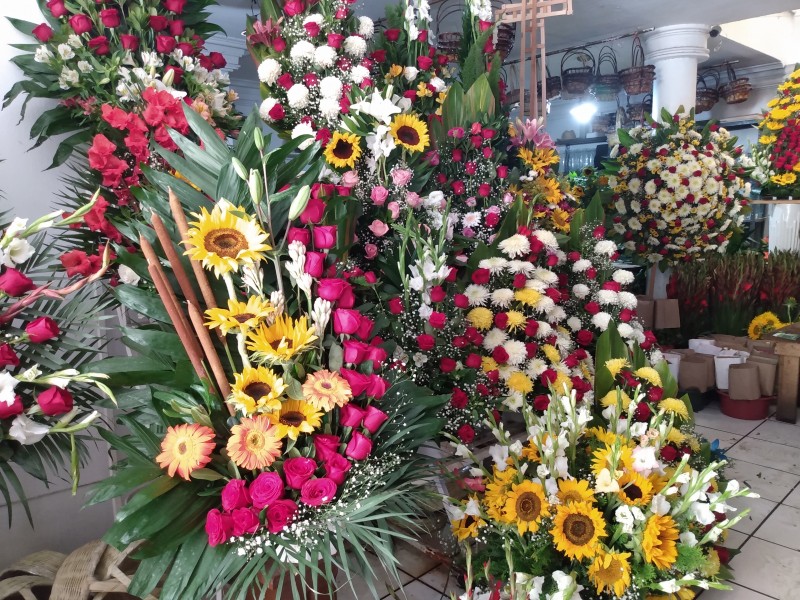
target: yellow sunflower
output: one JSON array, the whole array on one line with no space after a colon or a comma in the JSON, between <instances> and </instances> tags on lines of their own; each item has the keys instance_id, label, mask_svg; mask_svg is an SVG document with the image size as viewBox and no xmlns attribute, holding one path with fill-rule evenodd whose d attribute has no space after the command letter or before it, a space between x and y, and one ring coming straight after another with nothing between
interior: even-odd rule
<instances>
[{"instance_id":1,"label":"yellow sunflower","mask_svg":"<svg viewBox=\"0 0 800 600\"><path fill-rule=\"evenodd\" d=\"M246 303L233 299L228 299L228 308L214 308L206 311L207 321L205 325L211 329L218 327L223 334L236 333L254 328L263 320L273 314L275 310L271 303L258 296L251 296Z\"/></svg>"},{"instance_id":2,"label":"yellow sunflower","mask_svg":"<svg viewBox=\"0 0 800 600\"><path fill-rule=\"evenodd\" d=\"M495 466L493 472L493 476L486 484L486 490L484 494L484 502L486 506L487 515L493 520L498 521L502 521L504 517L503 509L506 503L508 494L512 487L518 471L513 468L507 468L501 472Z\"/></svg>"},{"instance_id":3,"label":"yellow sunflower","mask_svg":"<svg viewBox=\"0 0 800 600\"><path fill-rule=\"evenodd\" d=\"M535 533L538 529L542 518L549 515L548 506L545 496L545 492L541 484L527 480L513 485L511 490L507 495L503 511L505 523L516 523L520 536L527 532Z\"/></svg>"},{"instance_id":4,"label":"yellow sunflower","mask_svg":"<svg viewBox=\"0 0 800 600\"><path fill-rule=\"evenodd\" d=\"M201 261L204 267L213 271L217 277L238 270L245 262L260 261L264 252L271 250L271 246L266 243L267 235L256 221L248 216L240 216L234 213L246 214L243 207L237 207L223 199L216 204L210 213L203 207L197 221L191 223L186 242L188 247L186 254L195 260Z\"/></svg>"},{"instance_id":5,"label":"yellow sunflower","mask_svg":"<svg viewBox=\"0 0 800 600\"><path fill-rule=\"evenodd\" d=\"M627 552L615 553L600 549L588 570L589 578L595 586L598 594L606 590L613 591L615 597L622 597L631 582L629 558L631 554Z\"/></svg>"},{"instance_id":6,"label":"yellow sunflower","mask_svg":"<svg viewBox=\"0 0 800 600\"><path fill-rule=\"evenodd\" d=\"M555 547L569 558L577 560L594 557L598 547L600 539L606 535L605 524L602 513L587 502L574 502L567 505L562 505L558 507L553 523L552 533Z\"/></svg>"},{"instance_id":7,"label":"yellow sunflower","mask_svg":"<svg viewBox=\"0 0 800 600\"><path fill-rule=\"evenodd\" d=\"M650 480L632 470L628 470L619 478L618 483L620 488L618 495L622 502L631 506L645 506L649 505L653 494L653 486Z\"/></svg>"},{"instance_id":8,"label":"yellow sunflower","mask_svg":"<svg viewBox=\"0 0 800 600\"><path fill-rule=\"evenodd\" d=\"M486 526L486 522L482 518L469 515L465 515L463 519L451 521L451 528L458 541L462 542L469 538L477 537L480 528Z\"/></svg>"},{"instance_id":9,"label":"yellow sunflower","mask_svg":"<svg viewBox=\"0 0 800 600\"><path fill-rule=\"evenodd\" d=\"M551 217L551 221L558 230L564 233L569 233L570 229L571 215L569 212L557 207L553 212ZM558 190L558 194L560 195L560 190Z\"/></svg>"},{"instance_id":10,"label":"yellow sunflower","mask_svg":"<svg viewBox=\"0 0 800 600\"><path fill-rule=\"evenodd\" d=\"M518 151L519 158L528 166L533 170L540 172L549 166L557 164L560 160L556 152L552 149L548 149L538 148L532 151L527 148L520 148Z\"/></svg>"},{"instance_id":11,"label":"yellow sunflower","mask_svg":"<svg viewBox=\"0 0 800 600\"><path fill-rule=\"evenodd\" d=\"M602 427L594 427L587 429L587 433L602 443L611 446L613 446L615 442L618 438L617 434Z\"/></svg>"},{"instance_id":12,"label":"yellow sunflower","mask_svg":"<svg viewBox=\"0 0 800 600\"><path fill-rule=\"evenodd\" d=\"M321 370L309 375L303 384L302 389L305 400L315 408L327 412L337 406L341 407L348 403L352 397L352 390L347 380L337 373L326 370Z\"/></svg>"},{"instance_id":13,"label":"yellow sunflower","mask_svg":"<svg viewBox=\"0 0 800 600\"><path fill-rule=\"evenodd\" d=\"M675 398L667 398L660 401L658 405L659 409L663 409L667 413L675 415L679 417L685 421L689 419L689 413L686 405L682 400Z\"/></svg>"},{"instance_id":14,"label":"yellow sunflower","mask_svg":"<svg viewBox=\"0 0 800 600\"><path fill-rule=\"evenodd\" d=\"M637 377L646 381L651 385L657 387L662 387L662 382L661 378L659 374L654 368L650 367L642 367L638 369L632 373Z\"/></svg>"},{"instance_id":15,"label":"yellow sunflower","mask_svg":"<svg viewBox=\"0 0 800 600\"><path fill-rule=\"evenodd\" d=\"M203 467L210 462L212 453L215 447L214 439L215 433L211 428L194 423L192 424L183 424L169 427L161 445L161 452L155 459L161 468L166 468L169 476L174 477L176 473L188 481L192 472Z\"/></svg>"},{"instance_id":16,"label":"yellow sunflower","mask_svg":"<svg viewBox=\"0 0 800 600\"><path fill-rule=\"evenodd\" d=\"M307 317L303 316L296 320L287 315L277 317L274 323L268 326L263 323L256 329L249 333L247 348L254 353L254 358L262 363L280 361L287 361L304 350L317 339L314 326L309 326Z\"/></svg>"},{"instance_id":17,"label":"yellow sunflower","mask_svg":"<svg viewBox=\"0 0 800 600\"><path fill-rule=\"evenodd\" d=\"M430 145L427 125L415 115L407 114L402 114L395 116L390 127L390 131L397 144L413 152L420 152Z\"/></svg>"},{"instance_id":18,"label":"yellow sunflower","mask_svg":"<svg viewBox=\"0 0 800 600\"><path fill-rule=\"evenodd\" d=\"M755 317L750 323L748 329L748 335L750 339L757 340L761 338L765 334L771 333L773 331L781 328L786 325L772 312L765 312Z\"/></svg>"},{"instance_id":19,"label":"yellow sunflower","mask_svg":"<svg viewBox=\"0 0 800 600\"><path fill-rule=\"evenodd\" d=\"M585 480L559 480L558 485L559 491L557 495L561 502L566 505L575 502L585 502L592 503L596 500L594 494L589 485L589 482Z\"/></svg>"},{"instance_id":20,"label":"yellow sunflower","mask_svg":"<svg viewBox=\"0 0 800 600\"><path fill-rule=\"evenodd\" d=\"M336 131L330 141L325 148L324 155L327 162L337 168L348 168L352 169L362 154L362 150L360 144L361 138L357 135L353 133L344 133Z\"/></svg>"},{"instance_id":21,"label":"yellow sunflower","mask_svg":"<svg viewBox=\"0 0 800 600\"><path fill-rule=\"evenodd\" d=\"M467 321L474 327L480 330L487 330L492 327L494 320L494 315L490 309L483 307L476 307L469 311L466 316Z\"/></svg>"},{"instance_id":22,"label":"yellow sunflower","mask_svg":"<svg viewBox=\"0 0 800 600\"><path fill-rule=\"evenodd\" d=\"M617 376L621 370L630 366L627 360L623 358L618 358L606 361L605 365L607 369L608 369L613 379Z\"/></svg>"},{"instance_id":23,"label":"yellow sunflower","mask_svg":"<svg viewBox=\"0 0 800 600\"><path fill-rule=\"evenodd\" d=\"M275 427L271 424L269 418L265 415L258 415L252 418L243 418L239 424L232 427L230 437L227 444L227 451L230 458L237 466L250 470L262 469L271 465L281 454L281 448L282 444Z\"/></svg>"},{"instance_id":24,"label":"yellow sunflower","mask_svg":"<svg viewBox=\"0 0 800 600\"><path fill-rule=\"evenodd\" d=\"M293 440L297 440L300 433L311 433L317 428L321 426L321 420L322 414L309 403L304 401L296 400L289 400L283 402L279 411L272 412L267 415L276 429L277 438L282 438L287 436Z\"/></svg>"},{"instance_id":25,"label":"yellow sunflower","mask_svg":"<svg viewBox=\"0 0 800 600\"><path fill-rule=\"evenodd\" d=\"M668 515L653 515L647 521L643 535L642 546L645 560L659 569L669 569L675 562L677 558L677 548L676 544L679 537L678 527L674 520Z\"/></svg>"},{"instance_id":26,"label":"yellow sunflower","mask_svg":"<svg viewBox=\"0 0 800 600\"><path fill-rule=\"evenodd\" d=\"M230 402L238 409L248 415L280 409L281 403L280 398L286 388L282 378L271 369L261 366L254 368L245 366L242 372L234 375L235 380L231 390Z\"/></svg>"},{"instance_id":27,"label":"yellow sunflower","mask_svg":"<svg viewBox=\"0 0 800 600\"><path fill-rule=\"evenodd\" d=\"M520 453L520 457L525 460L533 462L540 462L541 458L538 449L535 444L533 440L529 440L527 444L524 445Z\"/></svg>"},{"instance_id":28,"label":"yellow sunflower","mask_svg":"<svg viewBox=\"0 0 800 600\"><path fill-rule=\"evenodd\" d=\"M604 469L611 469L615 456L615 449L613 445L606 444L605 446L594 451L592 455L593 460L592 465L593 472L597 475ZM615 470L625 469L632 470L633 462L632 448L627 445L621 445L616 460Z\"/></svg>"}]
</instances>

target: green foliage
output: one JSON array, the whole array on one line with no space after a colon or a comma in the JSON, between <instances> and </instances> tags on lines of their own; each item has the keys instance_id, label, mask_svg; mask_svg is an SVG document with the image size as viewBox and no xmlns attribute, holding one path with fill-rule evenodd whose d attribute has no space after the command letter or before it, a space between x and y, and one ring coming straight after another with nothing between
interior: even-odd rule
<instances>
[{"instance_id":1,"label":"green foliage","mask_svg":"<svg viewBox=\"0 0 800 600\"><path fill-rule=\"evenodd\" d=\"M690 573L694 573L701 571L706 562L706 557L703 552L702 547L698 546L691 546L679 543L677 547L678 554L674 569L675 568L682 572Z\"/></svg>"}]
</instances>

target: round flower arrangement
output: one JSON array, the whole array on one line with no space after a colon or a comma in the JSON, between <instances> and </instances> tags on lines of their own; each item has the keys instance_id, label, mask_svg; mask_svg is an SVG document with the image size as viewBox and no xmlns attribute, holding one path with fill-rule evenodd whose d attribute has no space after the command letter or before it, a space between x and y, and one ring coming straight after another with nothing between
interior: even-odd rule
<instances>
[{"instance_id":1,"label":"round flower arrangement","mask_svg":"<svg viewBox=\"0 0 800 600\"><path fill-rule=\"evenodd\" d=\"M626 253L647 264L688 262L710 252L724 253L731 237L743 222L749 185L739 177L744 171L736 165L741 151L728 131L711 123L701 131L694 130L694 115L669 114L664 112L661 122L654 122L625 131L620 130L620 144L612 149L611 156L614 160L607 168L608 182L612 195L607 210L613 224L611 231Z\"/></svg>"}]
</instances>

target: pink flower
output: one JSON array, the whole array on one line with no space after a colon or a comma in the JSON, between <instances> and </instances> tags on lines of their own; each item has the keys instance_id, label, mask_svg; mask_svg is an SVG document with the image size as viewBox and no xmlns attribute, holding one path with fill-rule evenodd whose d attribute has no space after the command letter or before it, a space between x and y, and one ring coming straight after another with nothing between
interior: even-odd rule
<instances>
[{"instance_id":1,"label":"pink flower","mask_svg":"<svg viewBox=\"0 0 800 600\"><path fill-rule=\"evenodd\" d=\"M309 245L311 241L311 232L309 229L296 227L290 227L287 232L287 243L289 244L295 241L299 241L305 246Z\"/></svg>"},{"instance_id":2,"label":"pink flower","mask_svg":"<svg viewBox=\"0 0 800 600\"><path fill-rule=\"evenodd\" d=\"M382 398L388 388L388 381L382 377L373 374L367 377L369 380L367 388L365 391L366 395L378 399Z\"/></svg>"},{"instance_id":3,"label":"pink flower","mask_svg":"<svg viewBox=\"0 0 800 600\"><path fill-rule=\"evenodd\" d=\"M259 515L257 511L249 507L241 507L232 511L231 517L233 526L232 533L233 536L240 536L246 533L255 533L261 526Z\"/></svg>"},{"instance_id":4,"label":"pink flower","mask_svg":"<svg viewBox=\"0 0 800 600\"><path fill-rule=\"evenodd\" d=\"M222 513L217 509L212 509L207 515L205 530L207 534L209 545L213 547L225 542L232 535L233 529L233 524L231 516Z\"/></svg>"},{"instance_id":5,"label":"pink flower","mask_svg":"<svg viewBox=\"0 0 800 600\"><path fill-rule=\"evenodd\" d=\"M345 453L347 456L356 460L364 460L369 456L372 450L372 441L368 438L356 430L347 446Z\"/></svg>"},{"instance_id":6,"label":"pink flower","mask_svg":"<svg viewBox=\"0 0 800 600\"><path fill-rule=\"evenodd\" d=\"M304 272L314 278L318 278L322 276L324 269L324 264L326 255L324 253L308 251L306 254L306 260L304 268Z\"/></svg>"},{"instance_id":7,"label":"pink flower","mask_svg":"<svg viewBox=\"0 0 800 600\"><path fill-rule=\"evenodd\" d=\"M337 225L316 225L313 230L313 235L314 247L318 250L331 249L336 245L337 231Z\"/></svg>"},{"instance_id":8,"label":"pink flower","mask_svg":"<svg viewBox=\"0 0 800 600\"><path fill-rule=\"evenodd\" d=\"M11 268L7 268L0 277L0 291L11 297L19 297L35 288L33 281L17 269Z\"/></svg>"},{"instance_id":9,"label":"pink flower","mask_svg":"<svg viewBox=\"0 0 800 600\"><path fill-rule=\"evenodd\" d=\"M343 484L346 478L347 473L352 467L352 463L340 454L333 454L324 464L325 471L327 477L332 480L338 485Z\"/></svg>"},{"instance_id":10,"label":"pink flower","mask_svg":"<svg viewBox=\"0 0 800 600\"><path fill-rule=\"evenodd\" d=\"M9 343L0 344L0 368L8 366L18 366L20 363L20 359Z\"/></svg>"},{"instance_id":11,"label":"pink flower","mask_svg":"<svg viewBox=\"0 0 800 600\"><path fill-rule=\"evenodd\" d=\"M374 259L378 253L378 247L374 244L369 243L364 245L364 249L366 258L370 260Z\"/></svg>"},{"instance_id":12,"label":"pink flower","mask_svg":"<svg viewBox=\"0 0 800 600\"><path fill-rule=\"evenodd\" d=\"M359 177L357 171L351 170L343 173L341 180L341 184L348 187L354 187L359 181Z\"/></svg>"},{"instance_id":13,"label":"pink flower","mask_svg":"<svg viewBox=\"0 0 800 600\"><path fill-rule=\"evenodd\" d=\"M0 401L0 419L8 419L23 413L24 407L21 396L16 395L13 401L10 405Z\"/></svg>"},{"instance_id":14,"label":"pink flower","mask_svg":"<svg viewBox=\"0 0 800 600\"><path fill-rule=\"evenodd\" d=\"M177 14L181 14L183 11L186 4L187 0L163 0L163 4L166 9Z\"/></svg>"},{"instance_id":15,"label":"pink flower","mask_svg":"<svg viewBox=\"0 0 800 600\"><path fill-rule=\"evenodd\" d=\"M398 202L393 201L388 204L387 207L390 212L392 220L397 220L400 214L400 207Z\"/></svg>"},{"instance_id":16,"label":"pink flower","mask_svg":"<svg viewBox=\"0 0 800 600\"><path fill-rule=\"evenodd\" d=\"M324 215L325 208L326 206L324 201L319 198L312 197L308 202L303 212L300 216L300 220L304 225L313 224L317 224L321 222Z\"/></svg>"},{"instance_id":17,"label":"pink flower","mask_svg":"<svg viewBox=\"0 0 800 600\"><path fill-rule=\"evenodd\" d=\"M389 194L388 190L382 186L374 186L371 191L370 197L373 202L374 206L383 206Z\"/></svg>"},{"instance_id":18,"label":"pink flower","mask_svg":"<svg viewBox=\"0 0 800 600\"><path fill-rule=\"evenodd\" d=\"M300 493L300 500L304 503L310 506L319 506L331 502L334 498L337 492L337 485L333 480L324 477L308 480L302 487Z\"/></svg>"},{"instance_id":19,"label":"pink flower","mask_svg":"<svg viewBox=\"0 0 800 600\"><path fill-rule=\"evenodd\" d=\"M65 5L64 0L48 0L46 5L50 11L51 15L55 18L59 18L69 13L68 12Z\"/></svg>"},{"instance_id":20,"label":"pink flower","mask_svg":"<svg viewBox=\"0 0 800 600\"><path fill-rule=\"evenodd\" d=\"M284 483L280 476L274 472L262 472L251 484L249 490L254 509L260 510L268 506L277 500L283 498L284 494Z\"/></svg>"},{"instance_id":21,"label":"pink flower","mask_svg":"<svg viewBox=\"0 0 800 600\"><path fill-rule=\"evenodd\" d=\"M320 280L318 284L317 295L322 298L331 302L334 302L338 300L344 295L346 291L351 290L351 286L346 280L335 278L325 278Z\"/></svg>"},{"instance_id":22,"label":"pink flower","mask_svg":"<svg viewBox=\"0 0 800 600\"><path fill-rule=\"evenodd\" d=\"M288 486L293 489L300 489L306 481L312 477L317 467L316 463L313 459L302 457L294 457L285 460L283 466L283 472Z\"/></svg>"},{"instance_id":23,"label":"pink flower","mask_svg":"<svg viewBox=\"0 0 800 600\"><path fill-rule=\"evenodd\" d=\"M415 209L422 205L422 200L418 193L413 192L409 192L406 197L406 202L411 208Z\"/></svg>"},{"instance_id":24,"label":"pink flower","mask_svg":"<svg viewBox=\"0 0 800 600\"><path fill-rule=\"evenodd\" d=\"M385 421L389 418L387 414L373 405L369 405L366 410L363 421L363 426L368 430L370 434L375 434Z\"/></svg>"},{"instance_id":25,"label":"pink flower","mask_svg":"<svg viewBox=\"0 0 800 600\"><path fill-rule=\"evenodd\" d=\"M403 187L409 184L413 177L413 172L408 169L398 169L396 168L391 171L391 175L393 183L399 187Z\"/></svg>"},{"instance_id":26,"label":"pink flower","mask_svg":"<svg viewBox=\"0 0 800 600\"><path fill-rule=\"evenodd\" d=\"M99 14L101 21L105 27L110 28L117 28L120 24L120 15L118 11L114 8L108 8L100 11Z\"/></svg>"},{"instance_id":27,"label":"pink flower","mask_svg":"<svg viewBox=\"0 0 800 600\"><path fill-rule=\"evenodd\" d=\"M269 532L275 534L279 533L285 529L291 522L298 509L297 504L293 501L289 499L282 499L276 501L267 508L266 516Z\"/></svg>"},{"instance_id":28,"label":"pink flower","mask_svg":"<svg viewBox=\"0 0 800 600\"><path fill-rule=\"evenodd\" d=\"M246 481L242 479L232 479L226 485L221 494L222 504L223 510L230 511L239 508L247 507L251 505L250 495L247 489Z\"/></svg>"},{"instance_id":29,"label":"pink flower","mask_svg":"<svg viewBox=\"0 0 800 600\"><path fill-rule=\"evenodd\" d=\"M340 425L345 427L356 428L360 427L363 421L365 415L365 411L353 403L348 403L340 409Z\"/></svg>"},{"instance_id":30,"label":"pink flower","mask_svg":"<svg viewBox=\"0 0 800 600\"><path fill-rule=\"evenodd\" d=\"M374 325L374 321L368 317L364 316L361 316L357 332L356 333L361 339L366 341L370 336ZM368 273L364 275L366 279L366 276L370 274Z\"/></svg>"},{"instance_id":31,"label":"pink flower","mask_svg":"<svg viewBox=\"0 0 800 600\"><path fill-rule=\"evenodd\" d=\"M340 442L340 438L337 436L325 434L318 434L313 436L313 441L315 449L315 454L317 459L324 462L328 461L334 455L338 454L338 449Z\"/></svg>"},{"instance_id":32,"label":"pink flower","mask_svg":"<svg viewBox=\"0 0 800 600\"><path fill-rule=\"evenodd\" d=\"M340 369L340 373L348 382L351 388L354 398L366 392L366 390L371 386L370 376L358 372L347 368Z\"/></svg>"},{"instance_id":33,"label":"pink flower","mask_svg":"<svg viewBox=\"0 0 800 600\"><path fill-rule=\"evenodd\" d=\"M464 129L461 127L453 127L455 128L451 128L448 132L448 136L453 138L460 139L464 137L465 133Z\"/></svg>"},{"instance_id":34,"label":"pink flower","mask_svg":"<svg viewBox=\"0 0 800 600\"><path fill-rule=\"evenodd\" d=\"M375 219L368 227L372 233L378 237L384 236L389 230L388 225L379 219Z\"/></svg>"},{"instance_id":35,"label":"pink flower","mask_svg":"<svg viewBox=\"0 0 800 600\"><path fill-rule=\"evenodd\" d=\"M45 342L56 337L60 334L60 329L54 320L49 317L39 317L27 325L25 330L28 335L30 342L35 344Z\"/></svg>"},{"instance_id":36,"label":"pink flower","mask_svg":"<svg viewBox=\"0 0 800 600\"><path fill-rule=\"evenodd\" d=\"M337 308L333 314L333 322L334 332L338 335L353 335L358 331L361 320L361 315L359 311L352 309Z\"/></svg>"},{"instance_id":37,"label":"pink flower","mask_svg":"<svg viewBox=\"0 0 800 600\"><path fill-rule=\"evenodd\" d=\"M342 343L344 351L344 362L351 364L360 364L365 360L369 346L363 342L350 339L352 340L346 340Z\"/></svg>"}]
</instances>

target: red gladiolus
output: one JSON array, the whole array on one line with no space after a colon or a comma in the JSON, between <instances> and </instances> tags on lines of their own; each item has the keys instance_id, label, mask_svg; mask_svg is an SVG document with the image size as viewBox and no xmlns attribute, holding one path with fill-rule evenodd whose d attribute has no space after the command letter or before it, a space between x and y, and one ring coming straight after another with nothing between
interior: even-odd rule
<instances>
[{"instance_id":1,"label":"red gladiolus","mask_svg":"<svg viewBox=\"0 0 800 600\"><path fill-rule=\"evenodd\" d=\"M8 366L19 366L20 360L18 356L10 344L5 343L0 346L0 368ZM3 405L0 402L0 407Z\"/></svg>"},{"instance_id":2,"label":"red gladiolus","mask_svg":"<svg viewBox=\"0 0 800 600\"><path fill-rule=\"evenodd\" d=\"M33 28L32 33L36 38L39 42L46 43L51 39L53 35L53 30L47 23L43 23Z\"/></svg>"},{"instance_id":3,"label":"red gladiolus","mask_svg":"<svg viewBox=\"0 0 800 600\"><path fill-rule=\"evenodd\" d=\"M86 253L80 250L75 249L64 254L60 257L60 262L65 269L68 277L72 277L77 275L86 276L92 274L92 266Z\"/></svg>"},{"instance_id":4,"label":"red gladiolus","mask_svg":"<svg viewBox=\"0 0 800 600\"><path fill-rule=\"evenodd\" d=\"M87 15L81 14L76 14L69 18L69 25L77 35L89 32L92 28L92 20Z\"/></svg>"}]
</instances>

